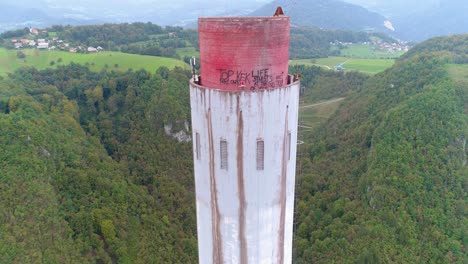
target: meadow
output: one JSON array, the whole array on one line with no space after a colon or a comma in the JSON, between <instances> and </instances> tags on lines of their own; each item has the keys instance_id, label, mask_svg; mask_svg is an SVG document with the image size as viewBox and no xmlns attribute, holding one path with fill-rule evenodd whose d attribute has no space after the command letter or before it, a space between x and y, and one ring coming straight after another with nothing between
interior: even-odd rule
<instances>
[{"instance_id":1,"label":"meadow","mask_svg":"<svg viewBox=\"0 0 468 264\"><path fill-rule=\"evenodd\" d=\"M330 100L314 102L313 104L302 102L299 108L299 128L300 138L304 138L304 136L310 134L317 127L323 122L327 120L338 108L341 103L343 102L344 98L335 98Z\"/></svg>"},{"instance_id":2,"label":"meadow","mask_svg":"<svg viewBox=\"0 0 468 264\"><path fill-rule=\"evenodd\" d=\"M62 51L54 51L31 49L24 49L20 51L26 55L25 58L18 58L17 54L17 50L8 50L0 47L0 75L4 76L23 66L29 66L34 67L40 70L47 68L56 68L57 66L70 64L72 62L89 66L91 70L98 71L106 68L121 71L144 69L150 72L153 72L160 67L163 66L170 68L178 67L189 68L183 61L172 58L149 56L106 51L98 53L83 54L79 53L73 53Z\"/></svg>"},{"instance_id":3,"label":"meadow","mask_svg":"<svg viewBox=\"0 0 468 264\"><path fill-rule=\"evenodd\" d=\"M300 64L320 66L328 69L332 69L337 65L345 61L344 68L347 70L355 70L373 75L390 67L394 64L394 58L401 56L404 52L396 52L394 53L385 51L375 50L370 45L355 44L357 45L352 45L345 49L341 50L343 56L314 59L309 59L291 60L290 65ZM193 47L189 46L184 48L178 48L176 52L182 58L186 56L190 57L194 56L199 58L199 52Z\"/></svg>"},{"instance_id":4,"label":"meadow","mask_svg":"<svg viewBox=\"0 0 468 264\"><path fill-rule=\"evenodd\" d=\"M176 52L180 57L180 58L184 58L185 56L192 57L192 56L199 57L199 53L193 46L190 46L182 48L178 48L177 47Z\"/></svg>"},{"instance_id":5,"label":"meadow","mask_svg":"<svg viewBox=\"0 0 468 264\"><path fill-rule=\"evenodd\" d=\"M348 57L356 58L379 59L386 59L397 58L401 56L405 51L394 51L380 50L377 46L373 45L357 44L352 45L348 46L340 51L341 56Z\"/></svg>"},{"instance_id":6,"label":"meadow","mask_svg":"<svg viewBox=\"0 0 468 264\"><path fill-rule=\"evenodd\" d=\"M311 66L311 65L323 67L329 69L334 69L334 67L342 63L345 70L354 70L373 75L382 71L390 67L394 64L395 60L393 59L366 59L358 58L336 57L329 57L327 58L309 59L291 60L289 64L292 65L299 65L301 64Z\"/></svg>"},{"instance_id":7,"label":"meadow","mask_svg":"<svg viewBox=\"0 0 468 264\"><path fill-rule=\"evenodd\" d=\"M448 67L448 72L451 78L456 81L466 83L468 83L468 64L450 64L446 67Z\"/></svg>"}]
</instances>

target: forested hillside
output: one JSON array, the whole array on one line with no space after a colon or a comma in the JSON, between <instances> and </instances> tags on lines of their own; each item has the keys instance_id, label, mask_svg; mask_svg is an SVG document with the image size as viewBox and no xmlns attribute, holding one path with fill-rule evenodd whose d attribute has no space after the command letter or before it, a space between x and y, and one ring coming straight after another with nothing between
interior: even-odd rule
<instances>
[{"instance_id":1,"label":"forested hillside","mask_svg":"<svg viewBox=\"0 0 468 264\"><path fill-rule=\"evenodd\" d=\"M460 45L460 43L464 43L468 42L468 34L464 34L462 35L454 35L450 37L438 37L430 39L416 46L408 52L402 56L402 59L409 58L416 55L420 53L429 52L445 51L451 53L452 59L453 62L459 64L468 64L468 45Z\"/></svg>"},{"instance_id":2,"label":"forested hillside","mask_svg":"<svg viewBox=\"0 0 468 264\"><path fill-rule=\"evenodd\" d=\"M464 35L431 40L414 49L422 52L411 52L390 69L369 79L354 95L350 95L340 109L327 122L308 138L302 138L306 142L305 157L300 161L302 174L298 178L295 240L294 249L297 263L450 263L463 263L467 260L465 239L467 230L465 210L467 196L466 183L468 172L466 165L467 157L466 141L468 134L468 83L450 78L447 72L448 64L458 62L457 58L467 55L464 47L468 46L468 37ZM444 49L444 43L451 43L450 51Z\"/></svg>"},{"instance_id":3,"label":"forested hillside","mask_svg":"<svg viewBox=\"0 0 468 264\"><path fill-rule=\"evenodd\" d=\"M194 206L191 148L190 143L179 143L163 131L164 124L172 124L175 132L185 129L183 123L188 117L188 92L186 82L190 75L182 69L169 70L162 67L156 75L143 71L122 73L106 72L95 73L75 64L55 70L38 71L34 69L23 69L0 83L0 159L1 163L0 186L1 207L0 222L0 263L109 263L114 261L129 263L196 263L196 226Z\"/></svg>"},{"instance_id":4,"label":"forested hillside","mask_svg":"<svg viewBox=\"0 0 468 264\"><path fill-rule=\"evenodd\" d=\"M340 54L340 46L333 49L331 43L338 42L347 42L354 43L371 42L371 38L377 38L385 42L391 43L395 43L396 41L390 37L382 33L375 33L357 32L346 30L325 30L314 27L298 27L291 29L291 34L290 55L291 59L312 58L321 58L331 56L335 56Z\"/></svg>"}]
</instances>

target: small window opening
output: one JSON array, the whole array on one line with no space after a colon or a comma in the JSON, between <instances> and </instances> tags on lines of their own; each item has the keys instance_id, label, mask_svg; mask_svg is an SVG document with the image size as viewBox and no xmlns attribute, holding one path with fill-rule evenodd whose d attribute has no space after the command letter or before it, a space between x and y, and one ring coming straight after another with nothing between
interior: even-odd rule
<instances>
[{"instance_id":1,"label":"small window opening","mask_svg":"<svg viewBox=\"0 0 468 264\"><path fill-rule=\"evenodd\" d=\"M258 139L257 142L256 162L256 169L259 170L264 170L264 142L262 139Z\"/></svg>"},{"instance_id":2,"label":"small window opening","mask_svg":"<svg viewBox=\"0 0 468 264\"><path fill-rule=\"evenodd\" d=\"M228 169L228 156L227 141L225 140L221 140L220 143L220 168L226 170Z\"/></svg>"},{"instance_id":3,"label":"small window opening","mask_svg":"<svg viewBox=\"0 0 468 264\"><path fill-rule=\"evenodd\" d=\"M200 136L198 132L196 134L195 142L196 140L195 144L196 152L196 159L199 160L200 160Z\"/></svg>"}]
</instances>

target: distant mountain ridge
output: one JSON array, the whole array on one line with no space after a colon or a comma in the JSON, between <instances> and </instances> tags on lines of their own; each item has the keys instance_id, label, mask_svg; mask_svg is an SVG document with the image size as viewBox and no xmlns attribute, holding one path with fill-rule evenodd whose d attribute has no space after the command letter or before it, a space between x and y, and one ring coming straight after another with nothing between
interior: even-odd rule
<instances>
[{"instance_id":1,"label":"distant mountain ridge","mask_svg":"<svg viewBox=\"0 0 468 264\"><path fill-rule=\"evenodd\" d=\"M18 7L2 4L0 2L0 8L4 13L11 14L8 16L0 16L0 23L9 22L13 20L30 20L32 16L34 16L38 18L44 18L48 16L42 12L41 11L34 8L25 7L27 8Z\"/></svg>"},{"instance_id":2,"label":"distant mountain ridge","mask_svg":"<svg viewBox=\"0 0 468 264\"><path fill-rule=\"evenodd\" d=\"M398 33L397 36L403 39L421 41L436 36L464 33L468 33L468 19L465 18L468 11L468 1L464 0L394 0L390 1L386 0L375 0L371 2L364 0L343 0L350 3L361 5L372 11L378 12L391 19Z\"/></svg>"},{"instance_id":3,"label":"distant mountain ridge","mask_svg":"<svg viewBox=\"0 0 468 264\"><path fill-rule=\"evenodd\" d=\"M27 27L37 27L42 28L53 25L62 24L71 24L75 25L80 24L82 25L102 23L102 21L95 19L85 19L79 18L81 13L78 12L76 16L67 16L66 12L62 10L59 12L63 12L63 15L58 15L48 12L42 7L34 5L28 6L29 5L21 6L13 5L5 3L0 3L0 14L6 14L4 15L0 15L0 33L5 31Z\"/></svg>"},{"instance_id":4,"label":"distant mountain ridge","mask_svg":"<svg viewBox=\"0 0 468 264\"><path fill-rule=\"evenodd\" d=\"M281 6L287 15L291 17L293 24L304 26L314 26L326 29L344 29L356 31L376 31L386 33L404 40L417 41L422 41L432 37L464 33L468 33L468 20L466 16L468 12L468 0L430 0L426 1L414 0L407 1L403 0L388 1L384 0L376 0L371 2L363 0L299 0L295 1L283 0L275 0L250 14L254 16L272 15L277 6Z\"/></svg>"},{"instance_id":5,"label":"distant mountain ridge","mask_svg":"<svg viewBox=\"0 0 468 264\"><path fill-rule=\"evenodd\" d=\"M267 4L250 14L253 16L268 16L273 14L276 7L281 6L286 14L292 18L292 24L304 26L314 26L326 29L344 29L358 31L375 31L387 33L393 32L385 25L386 18L379 14L368 10L360 6L337 0L299 0L295 1L283 0L276 0Z\"/></svg>"},{"instance_id":6,"label":"distant mountain ridge","mask_svg":"<svg viewBox=\"0 0 468 264\"><path fill-rule=\"evenodd\" d=\"M419 12L415 14L402 17L395 19L396 27L400 28L399 33L401 38L419 41L427 39L436 36L440 36L464 33L468 33L468 20L466 16L468 13L468 1L464 0L448 0L433 6L424 12Z\"/></svg>"},{"instance_id":7,"label":"distant mountain ridge","mask_svg":"<svg viewBox=\"0 0 468 264\"><path fill-rule=\"evenodd\" d=\"M0 3L0 33L9 30L18 29L27 26L37 27L41 28L59 24L83 25L90 24L137 22L152 22L162 26L169 25L183 26L195 22L199 16L236 16L245 15L251 12L263 4L266 0L258 0L254 1L246 0L240 0L235 2L221 1L216 2L209 0L202 0L190 2L181 0L177 1L164 2L156 0L146 0L124 1L102 0L97 1L89 0L72 1L52 0L24 0L20 2L11 0L2 0Z\"/></svg>"}]
</instances>

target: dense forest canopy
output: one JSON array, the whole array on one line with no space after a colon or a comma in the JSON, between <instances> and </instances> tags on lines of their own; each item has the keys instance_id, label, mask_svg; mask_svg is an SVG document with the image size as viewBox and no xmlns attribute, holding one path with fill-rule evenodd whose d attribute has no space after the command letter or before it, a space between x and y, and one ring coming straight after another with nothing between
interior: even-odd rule
<instances>
[{"instance_id":1,"label":"dense forest canopy","mask_svg":"<svg viewBox=\"0 0 468 264\"><path fill-rule=\"evenodd\" d=\"M169 70L162 67L155 75L144 71L122 73L108 72L91 72L85 67L74 64L58 69L39 72L32 68L19 71L0 83L0 133L2 169L0 187L2 200L0 220L0 263L63 262L81 263L90 262L166 263L173 262L185 263L196 262L196 226L194 206L191 148L190 143L179 143L164 132L164 124L174 123L173 129L183 129L176 121L188 119L188 93L186 82L190 75L187 71L179 69Z\"/></svg>"},{"instance_id":2,"label":"dense forest canopy","mask_svg":"<svg viewBox=\"0 0 468 264\"><path fill-rule=\"evenodd\" d=\"M465 35L435 39L417 46L416 50L431 50L427 52L413 52L398 61L395 66L367 80L352 93L338 111L309 137L303 139L307 144L305 151L309 154L300 160L302 174L298 178L298 193L294 250L297 263L328 263L332 262L383 263L393 262L402 263L463 263L466 258L466 220L464 210L467 198L466 181L468 174L466 165L467 157L466 141L468 134L468 114L467 81L454 80L447 74L447 65L456 62L459 56L466 56L467 39ZM450 52L443 49L445 43L451 43Z\"/></svg>"},{"instance_id":3,"label":"dense forest canopy","mask_svg":"<svg viewBox=\"0 0 468 264\"><path fill-rule=\"evenodd\" d=\"M0 263L197 263L196 225L191 142L181 142L172 136L176 131L191 135L188 123L190 116L188 81L191 75L188 70L160 68L155 72L138 71L116 72L106 69L95 73L85 66L73 64L43 71L25 67L0 80L0 199ZM468 38L461 35L430 40L417 46L389 69L372 77L353 72L333 72L314 67L299 66L290 70L301 74L305 91L300 100L308 102L339 97L347 97L338 111L311 133L303 134L298 165L294 247L294 263L409 263L414 262L463 263L466 258L466 221L465 215L467 166L467 78L463 74L456 81L448 72L449 65L466 63ZM121 41L113 38L113 24L107 33L102 27L60 28L54 29L80 41L110 41L122 48L146 40L147 36L123 36ZM301 45L309 47L306 51L321 57L329 51L321 47L331 39L315 29L294 29L290 35L304 44L291 47L293 57L302 55ZM176 32L186 40L196 39L196 33L182 30L141 23L134 26L165 39L168 31ZM338 31L336 38L360 40L369 36ZM121 25L131 34L133 24Z\"/></svg>"},{"instance_id":4,"label":"dense forest canopy","mask_svg":"<svg viewBox=\"0 0 468 264\"><path fill-rule=\"evenodd\" d=\"M402 56L402 58L408 58L420 53L427 52L447 51L451 53L453 63L462 64L468 64L468 46L463 44L468 41L468 34L464 34L462 35L454 35L449 38L445 37L438 37L430 39L418 45Z\"/></svg>"}]
</instances>

